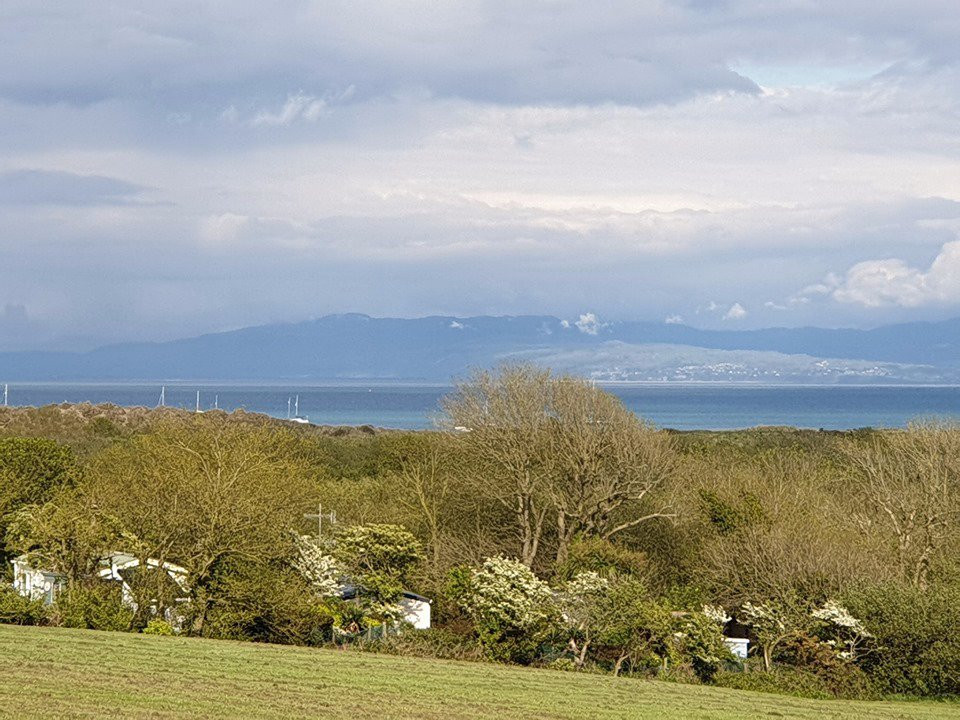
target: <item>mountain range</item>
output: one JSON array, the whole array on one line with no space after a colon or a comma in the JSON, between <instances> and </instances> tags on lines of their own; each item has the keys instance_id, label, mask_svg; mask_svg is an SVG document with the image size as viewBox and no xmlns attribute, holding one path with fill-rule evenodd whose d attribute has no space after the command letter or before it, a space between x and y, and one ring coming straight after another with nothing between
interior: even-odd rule
<instances>
[{"instance_id":1,"label":"mountain range","mask_svg":"<svg viewBox=\"0 0 960 720\"><path fill-rule=\"evenodd\" d=\"M935 323L919 322L885 326L874 329L774 328L755 330L704 330L681 324L646 322L602 322L587 314L574 323L551 316L434 316L414 319L376 318L359 314L340 314L298 323L266 325L166 342L113 344L83 353L37 351L0 353L0 381L239 380L341 381L362 380L446 382L476 367L487 367L503 362L528 361L606 381L700 381L950 383L960 381L960 318Z\"/></svg>"}]
</instances>

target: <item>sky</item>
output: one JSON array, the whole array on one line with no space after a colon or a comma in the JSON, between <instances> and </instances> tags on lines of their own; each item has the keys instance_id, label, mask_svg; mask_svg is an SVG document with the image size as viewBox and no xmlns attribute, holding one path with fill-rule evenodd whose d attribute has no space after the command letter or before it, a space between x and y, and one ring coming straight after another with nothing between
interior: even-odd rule
<instances>
[{"instance_id":1,"label":"sky","mask_svg":"<svg viewBox=\"0 0 960 720\"><path fill-rule=\"evenodd\" d=\"M80 349L121 340L161 340L272 322L294 322L341 311L386 316L525 314L678 322L711 329L814 325L863 327L960 316L960 17L955 0L751 0L479 0L475 2L238 0L228 3L4 0L0 7L0 350L43 348Z\"/></svg>"}]
</instances>

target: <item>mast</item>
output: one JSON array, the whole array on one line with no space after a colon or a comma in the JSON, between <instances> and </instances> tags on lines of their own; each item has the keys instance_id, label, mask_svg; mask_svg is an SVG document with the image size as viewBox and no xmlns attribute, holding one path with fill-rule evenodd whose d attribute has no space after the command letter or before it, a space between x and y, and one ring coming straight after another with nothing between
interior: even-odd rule
<instances>
[{"instance_id":1,"label":"mast","mask_svg":"<svg viewBox=\"0 0 960 720\"><path fill-rule=\"evenodd\" d=\"M6 407L8 406L8 384L4 384L3 402L3 406Z\"/></svg>"},{"instance_id":2,"label":"mast","mask_svg":"<svg viewBox=\"0 0 960 720\"><path fill-rule=\"evenodd\" d=\"M198 390L196 394L196 412L199 413L201 412L200 407L200 391Z\"/></svg>"},{"instance_id":3,"label":"mast","mask_svg":"<svg viewBox=\"0 0 960 720\"><path fill-rule=\"evenodd\" d=\"M291 419L291 400L288 396L287 420Z\"/></svg>"},{"instance_id":4,"label":"mast","mask_svg":"<svg viewBox=\"0 0 960 720\"><path fill-rule=\"evenodd\" d=\"M162 386L161 390L160 399L159 397L158 407L165 407L165 386Z\"/></svg>"},{"instance_id":5,"label":"mast","mask_svg":"<svg viewBox=\"0 0 960 720\"><path fill-rule=\"evenodd\" d=\"M296 395L295 406L295 417L299 418L300 417L299 410L299 394Z\"/></svg>"},{"instance_id":6,"label":"mast","mask_svg":"<svg viewBox=\"0 0 960 720\"><path fill-rule=\"evenodd\" d=\"M219 395L217 394L216 393L215 398L214 409L219 409L218 401Z\"/></svg>"}]
</instances>

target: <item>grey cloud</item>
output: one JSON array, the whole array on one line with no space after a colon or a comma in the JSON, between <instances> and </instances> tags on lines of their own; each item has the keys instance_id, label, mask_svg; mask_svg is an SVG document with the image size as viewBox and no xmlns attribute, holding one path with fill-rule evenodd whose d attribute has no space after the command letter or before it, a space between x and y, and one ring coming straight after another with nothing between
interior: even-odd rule
<instances>
[{"instance_id":1,"label":"grey cloud","mask_svg":"<svg viewBox=\"0 0 960 720\"><path fill-rule=\"evenodd\" d=\"M136 202L138 195L148 188L114 178L96 175L83 175L67 172L26 169L0 173L0 205L40 205L44 204L78 206L107 205L120 205Z\"/></svg>"}]
</instances>

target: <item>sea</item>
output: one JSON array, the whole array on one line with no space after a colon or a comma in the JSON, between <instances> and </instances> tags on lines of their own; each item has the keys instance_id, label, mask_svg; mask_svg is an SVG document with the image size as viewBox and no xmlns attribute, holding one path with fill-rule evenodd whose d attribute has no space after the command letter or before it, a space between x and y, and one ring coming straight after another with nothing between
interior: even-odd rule
<instances>
[{"instance_id":1,"label":"sea","mask_svg":"<svg viewBox=\"0 0 960 720\"><path fill-rule=\"evenodd\" d=\"M912 421L927 419L960 420L960 386L801 386L726 384L623 384L601 385L620 398L631 411L658 426L680 430L721 430L771 425L833 430L872 427L903 427ZM299 414L315 424L330 425L373 426L402 429L432 428L440 417L442 398L454 389L445 385L358 383L329 385L257 384L202 384L182 382L163 385L165 405L194 410L200 393L200 409L245 410L285 419L299 397ZM161 383L113 383L107 384L25 383L8 385L9 405L39 406L62 403L109 403L125 406L157 407L162 389Z\"/></svg>"}]
</instances>

